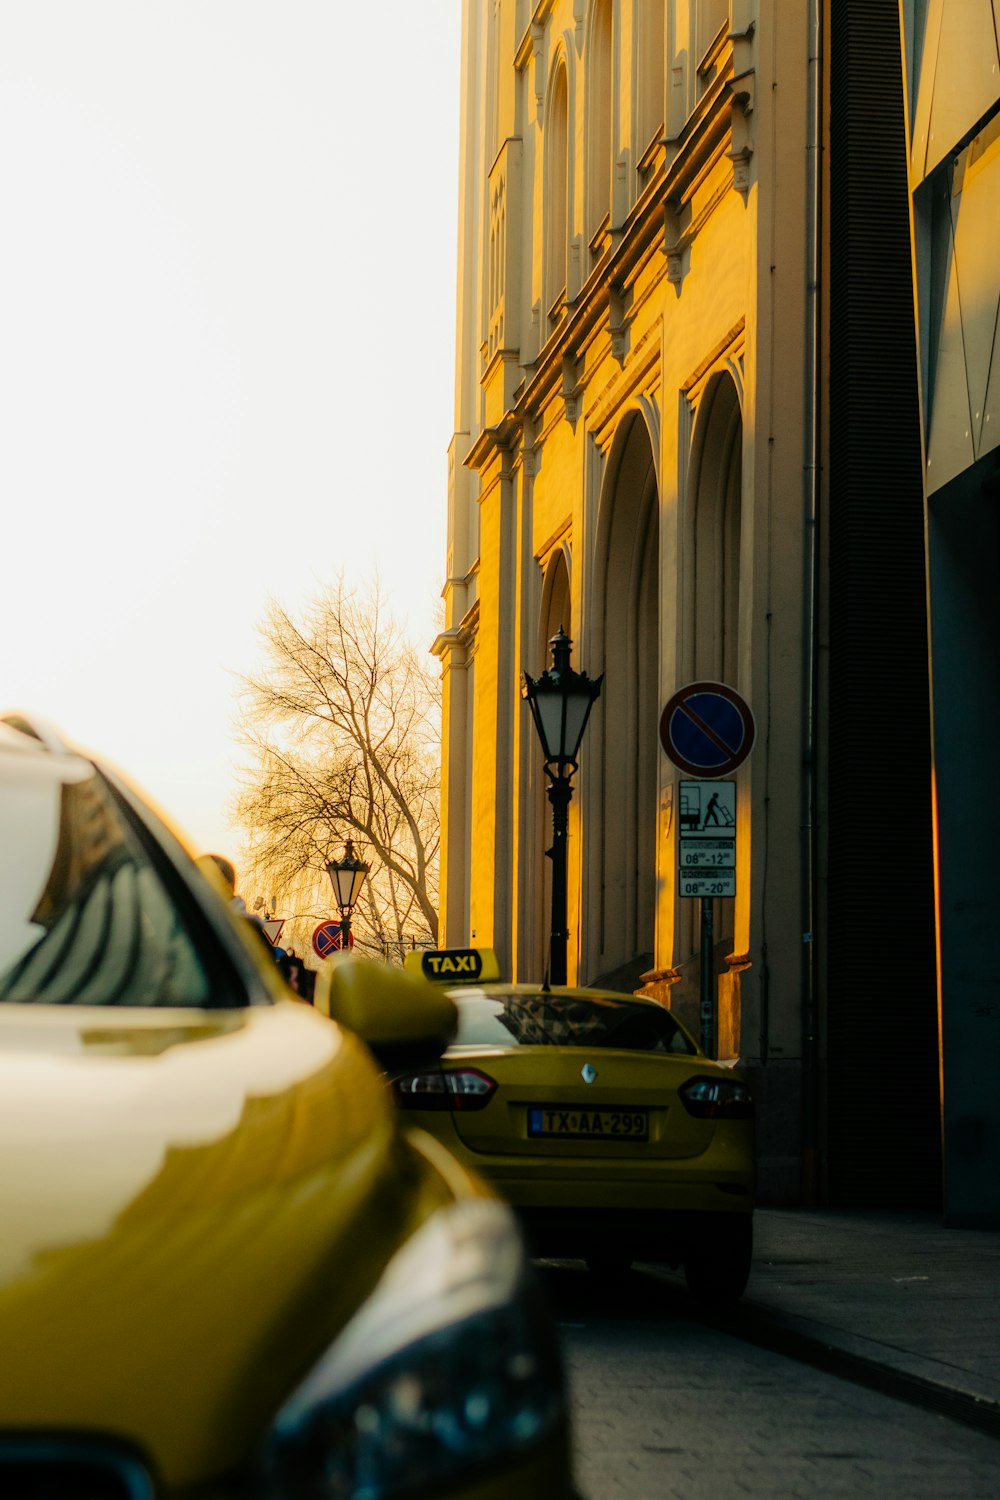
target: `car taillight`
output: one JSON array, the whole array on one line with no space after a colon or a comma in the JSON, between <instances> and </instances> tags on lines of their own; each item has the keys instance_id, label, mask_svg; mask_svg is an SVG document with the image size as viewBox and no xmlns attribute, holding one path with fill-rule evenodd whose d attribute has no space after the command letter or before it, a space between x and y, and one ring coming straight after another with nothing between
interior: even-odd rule
<instances>
[{"instance_id":1,"label":"car taillight","mask_svg":"<svg viewBox=\"0 0 1000 1500\"><path fill-rule=\"evenodd\" d=\"M748 1119L753 1117L753 1097L745 1084L733 1079L702 1076L689 1079L677 1090L683 1104L690 1115L700 1118Z\"/></svg>"},{"instance_id":2,"label":"car taillight","mask_svg":"<svg viewBox=\"0 0 1000 1500\"><path fill-rule=\"evenodd\" d=\"M498 1086L492 1078L476 1069L468 1068L451 1071L441 1070L411 1075L394 1080L393 1089L396 1102L402 1108L429 1110L472 1111L484 1108Z\"/></svg>"}]
</instances>

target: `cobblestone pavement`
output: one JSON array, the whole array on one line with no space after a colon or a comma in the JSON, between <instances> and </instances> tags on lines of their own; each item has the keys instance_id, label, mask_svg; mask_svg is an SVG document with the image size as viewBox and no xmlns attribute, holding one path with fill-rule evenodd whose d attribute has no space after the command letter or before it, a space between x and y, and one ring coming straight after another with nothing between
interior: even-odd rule
<instances>
[{"instance_id":1,"label":"cobblestone pavement","mask_svg":"<svg viewBox=\"0 0 1000 1500\"><path fill-rule=\"evenodd\" d=\"M577 1480L583 1500L739 1500L750 1495L776 1500L824 1500L849 1496L856 1500L994 1500L1000 1493L1000 1441L952 1421L738 1340L687 1317L654 1278L636 1272L607 1289L580 1267L547 1265L543 1274L562 1330L574 1413Z\"/></svg>"}]
</instances>

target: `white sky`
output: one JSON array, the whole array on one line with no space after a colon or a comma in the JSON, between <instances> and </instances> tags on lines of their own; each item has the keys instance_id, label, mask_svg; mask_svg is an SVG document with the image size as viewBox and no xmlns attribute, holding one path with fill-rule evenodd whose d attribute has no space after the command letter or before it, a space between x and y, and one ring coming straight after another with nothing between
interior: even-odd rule
<instances>
[{"instance_id":1,"label":"white sky","mask_svg":"<svg viewBox=\"0 0 1000 1500\"><path fill-rule=\"evenodd\" d=\"M270 595L294 610L338 574L367 582L376 567L397 615L428 646L435 633L446 546L446 456L453 420L460 0L394 0L356 5L339 0L0 0L0 708L25 708L52 719L72 738L121 765L204 848L237 849L225 808L234 791L236 678L262 661L257 629Z\"/></svg>"}]
</instances>

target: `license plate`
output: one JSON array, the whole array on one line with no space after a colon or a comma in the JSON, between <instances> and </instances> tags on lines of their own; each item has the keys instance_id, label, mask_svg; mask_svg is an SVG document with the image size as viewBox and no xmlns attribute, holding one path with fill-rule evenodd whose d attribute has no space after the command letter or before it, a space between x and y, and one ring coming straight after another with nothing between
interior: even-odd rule
<instances>
[{"instance_id":1,"label":"license plate","mask_svg":"<svg viewBox=\"0 0 1000 1500\"><path fill-rule=\"evenodd\" d=\"M614 1108L608 1109L580 1109L543 1106L534 1106L528 1108L528 1133L530 1137L561 1137L618 1140L648 1140L648 1112L643 1109Z\"/></svg>"}]
</instances>

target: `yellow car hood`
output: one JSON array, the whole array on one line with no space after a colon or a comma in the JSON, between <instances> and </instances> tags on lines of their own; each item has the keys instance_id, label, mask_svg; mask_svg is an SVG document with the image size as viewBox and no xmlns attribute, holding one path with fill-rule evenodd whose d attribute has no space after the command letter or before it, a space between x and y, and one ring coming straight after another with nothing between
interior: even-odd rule
<instances>
[{"instance_id":1,"label":"yellow car hood","mask_svg":"<svg viewBox=\"0 0 1000 1500\"><path fill-rule=\"evenodd\" d=\"M224 1012L0 1006L0 1426L8 1430L102 1433L138 1444L166 1485L181 1485L224 1472L244 1457L281 1401L366 1294L417 1212L420 1184L412 1156L400 1142L379 1075L358 1043L304 1005L285 1003Z\"/></svg>"}]
</instances>

